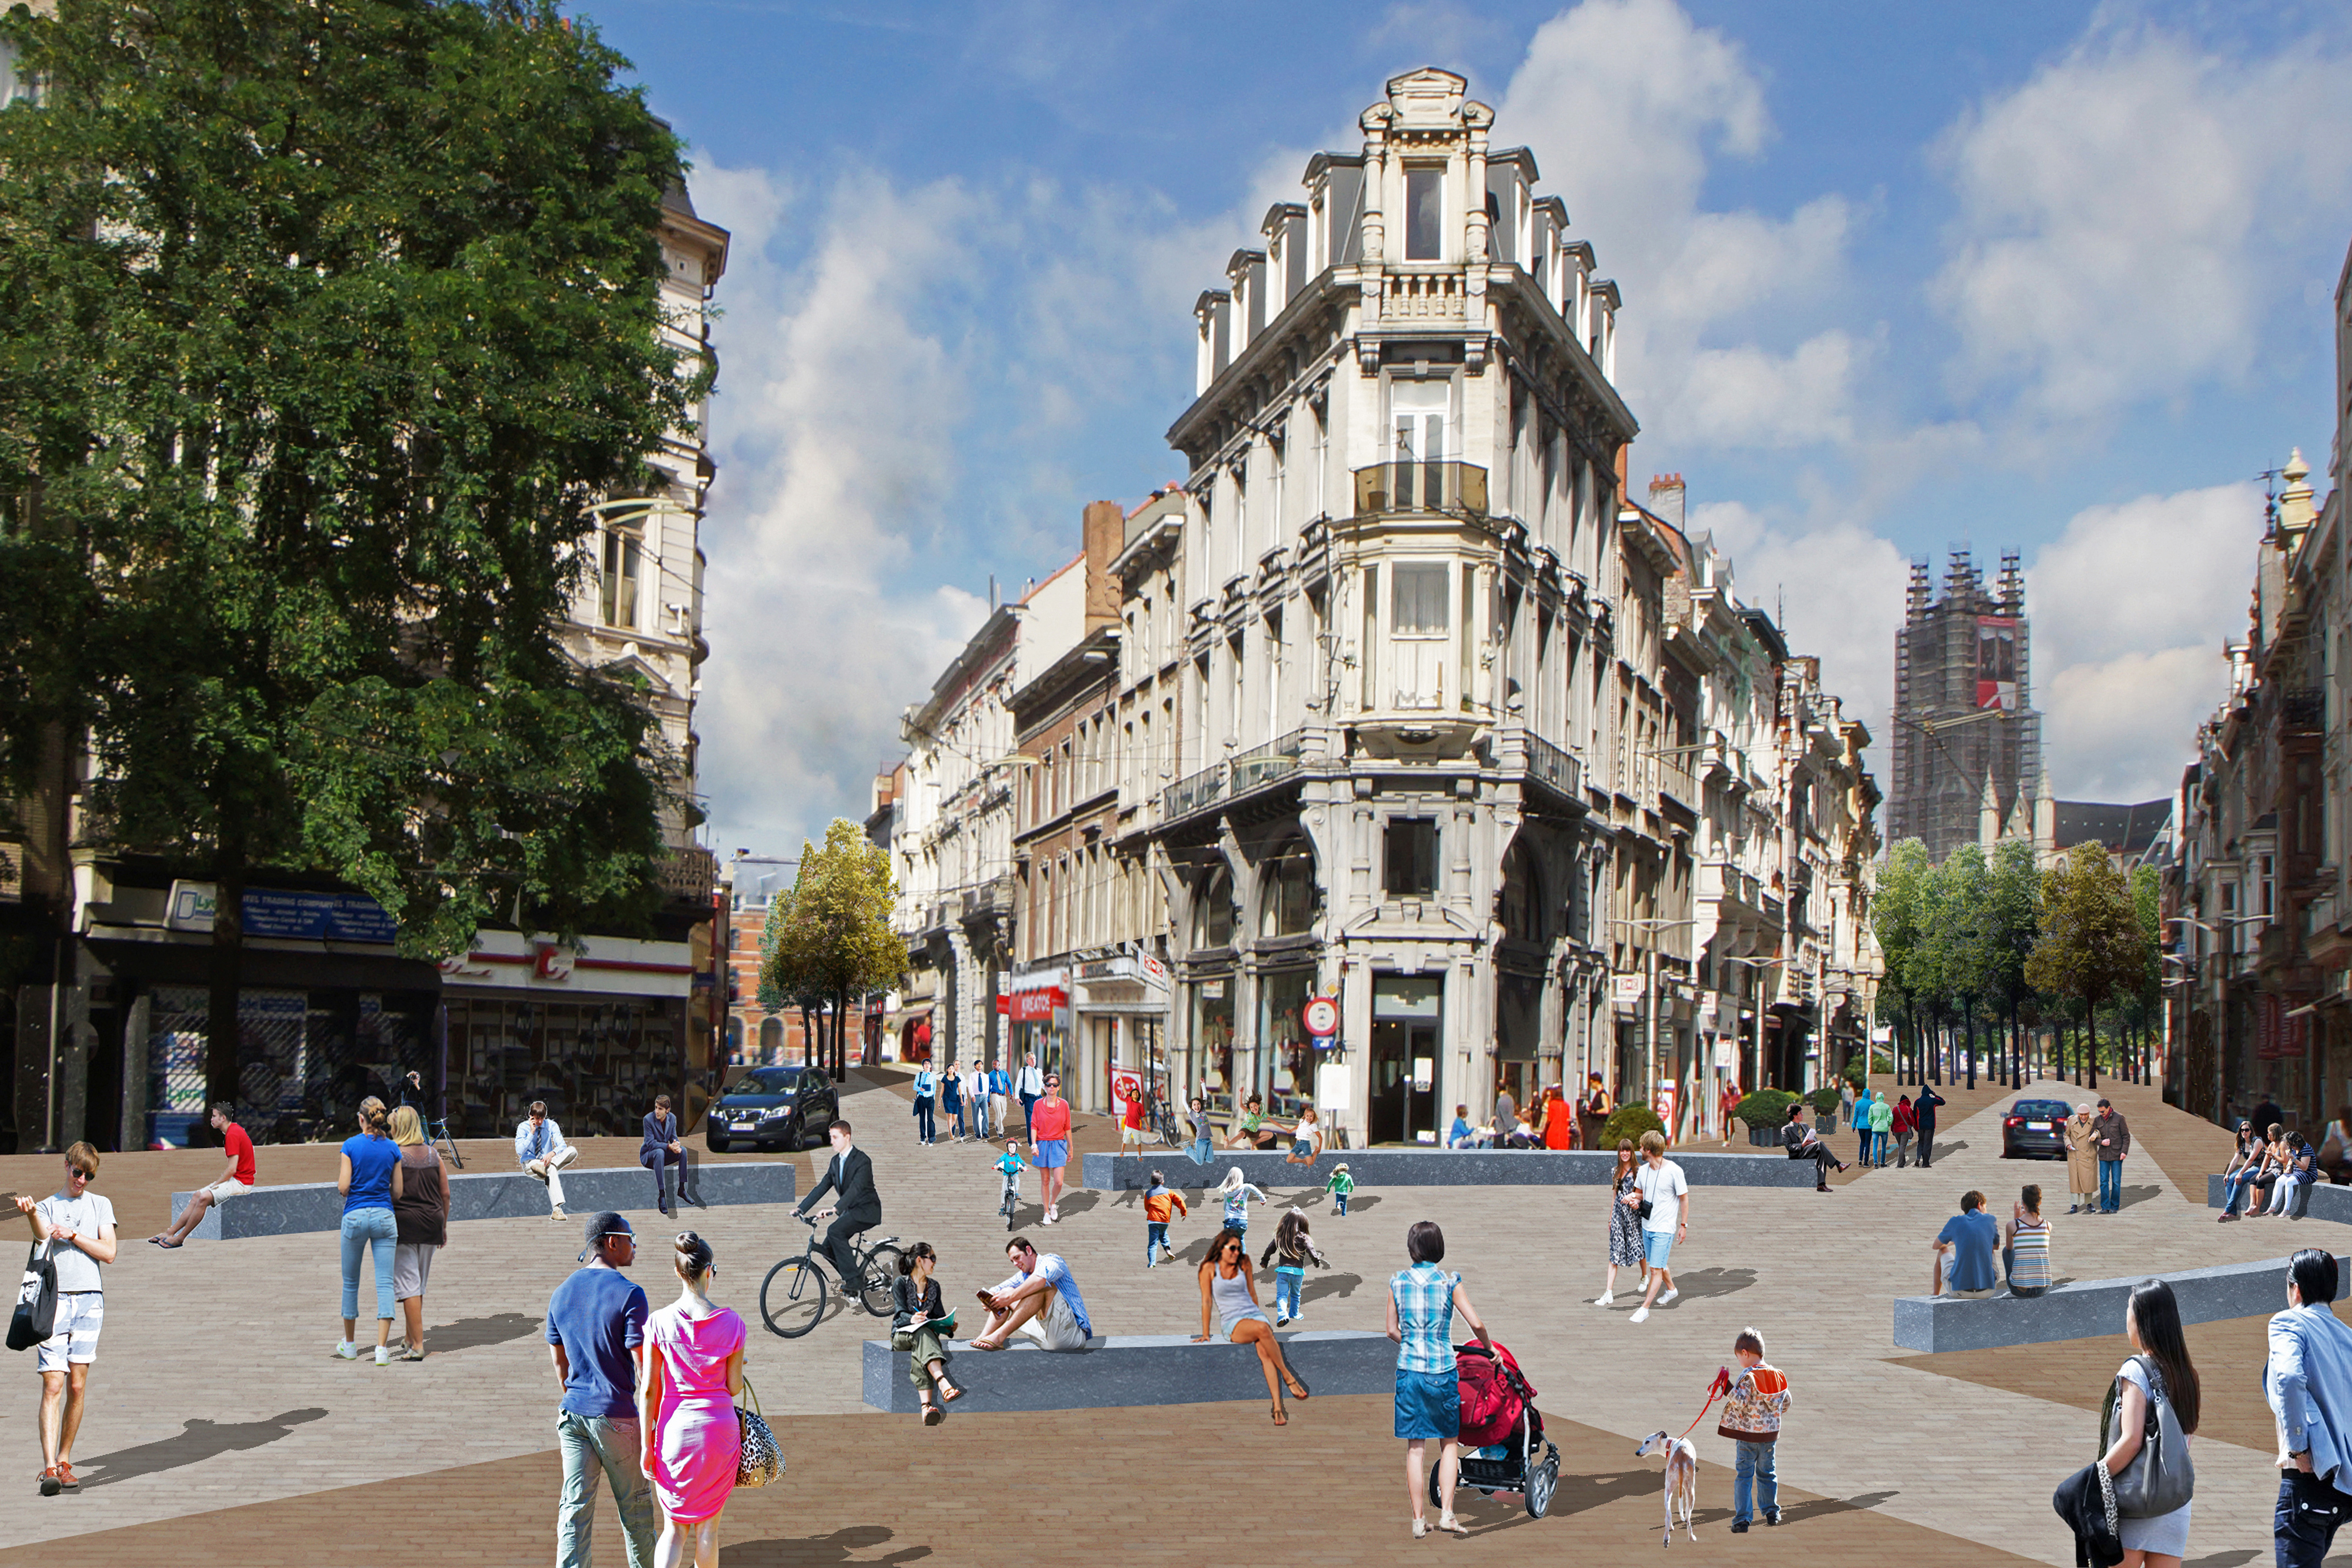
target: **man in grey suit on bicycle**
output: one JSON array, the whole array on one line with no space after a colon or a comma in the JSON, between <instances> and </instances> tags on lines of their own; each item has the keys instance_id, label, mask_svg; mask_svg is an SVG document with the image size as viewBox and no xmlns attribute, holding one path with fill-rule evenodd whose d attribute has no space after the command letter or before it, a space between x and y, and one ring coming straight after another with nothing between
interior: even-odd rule
<instances>
[{"instance_id":1,"label":"man in grey suit on bicycle","mask_svg":"<svg viewBox=\"0 0 2352 1568\"><path fill-rule=\"evenodd\" d=\"M829 1124L828 1138L835 1152L825 1172L794 1212L809 1218L812 1205L831 1191L835 1202L814 1214L815 1218L832 1218L821 1247L853 1299L864 1285L856 1269L853 1237L881 1223L882 1210L873 1176L870 1156L853 1147L851 1123L837 1118Z\"/></svg>"}]
</instances>

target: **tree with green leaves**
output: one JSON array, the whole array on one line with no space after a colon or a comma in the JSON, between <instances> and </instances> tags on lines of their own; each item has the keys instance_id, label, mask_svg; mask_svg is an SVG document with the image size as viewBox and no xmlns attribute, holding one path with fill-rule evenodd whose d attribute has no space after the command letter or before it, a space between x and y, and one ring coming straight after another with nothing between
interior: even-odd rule
<instances>
[{"instance_id":1,"label":"tree with green leaves","mask_svg":"<svg viewBox=\"0 0 2352 1568\"><path fill-rule=\"evenodd\" d=\"M12 498L0 586L63 576L55 598L1 610L0 649L93 756L85 809L95 834L217 884L207 1078L215 1097L234 1091L243 888L268 868L329 873L367 890L397 919L408 954L459 952L488 919L562 931L650 910L666 761L642 692L571 661L557 632L590 567L591 504L657 484L648 456L688 421L709 376L664 341L657 225L663 191L681 177L679 142L618 78L626 63L552 0L67 0L49 16L18 6L1 23L43 94L0 112L0 493ZM75 634L47 647L23 617L63 607Z\"/></svg>"},{"instance_id":2,"label":"tree with green leaves","mask_svg":"<svg viewBox=\"0 0 2352 1568\"><path fill-rule=\"evenodd\" d=\"M2023 1088L2024 1079L2020 1013L2032 990L2025 970L2039 936L2041 921L2041 880L2032 843L2009 838L1996 846L1984 885L1985 906L1980 920L1989 989L2007 1021L2008 1078L2011 1088Z\"/></svg>"},{"instance_id":3,"label":"tree with green leaves","mask_svg":"<svg viewBox=\"0 0 2352 1568\"><path fill-rule=\"evenodd\" d=\"M906 943L888 923L897 891L886 851L867 839L857 824L838 817L829 825L822 847L804 844L793 889L772 903L762 935L760 994L763 1009L777 1011L785 998L822 997L832 1006L831 1070L837 1079L846 1068L845 1031L851 1004L874 992L895 987L905 974Z\"/></svg>"},{"instance_id":4,"label":"tree with green leaves","mask_svg":"<svg viewBox=\"0 0 2352 1568\"><path fill-rule=\"evenodd\" d=\"M1966 1061L1952 1064L1955 1078L1964 1070L1973 1089L1977 1065L1976 1011L1990 987L1992 970L1985 925L1988 874L1984 854L1975 843L1957 847L1927 883L1926 931L1922 946L1934 976L1933 992L1940 1010L1957 1011L1961 1019Z\"/></svg>"},{"instance_id":5,"label":"tree with green leaves","mask_svg":"<svg viewBox=\"0 0 2352 1568\"><path fill-rule=\"evenodd\" d=\"M1907 838L1892 847L1872 900L1871 921L1885 967L1875 1004L1879 1017L1899 1030L1895 1076L1903 1076L1902 1051L1906 1047L1916 1053L1920 1046L1917 1024L1926 979L1922 946L1927 921L1927 893L1934 870L1922 839Z\"/></svg>"},{"instance_id":6,"label":"tree with green leaves","mask_svg":"<svg viewBox=\"0 0 2352 1568\"><path fill-rule=\"evenodd\" d=\"M2028 978L2041 990L2079 1001L2084 1009L2092 1088L2096 1086L2097 1011L2114 997L2141 986L2150 963L2150 939L2133 904L2131 891L2115 860L2103 845L2093 841L2078 845L2042 875L2042 935L2027 965Z\"/></svg>"}]
</instances>

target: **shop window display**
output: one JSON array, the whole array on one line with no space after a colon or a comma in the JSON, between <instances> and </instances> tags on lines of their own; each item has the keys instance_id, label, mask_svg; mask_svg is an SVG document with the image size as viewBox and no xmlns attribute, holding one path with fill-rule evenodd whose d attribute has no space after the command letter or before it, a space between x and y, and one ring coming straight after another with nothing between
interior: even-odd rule
<instances>
[{"instance_id":1,"label":"shop window display","mask_svg":"<svg viewBox=\"0 0 2352 1568\"><path fill-rule=\"evenodd\" d=\"M1269 1058L1269 1111L1286 1121L1295 1118L1301 1105L1313 1095L1314 1054L1303 1019L1305 1005L1315 993L1316 971L1307 968L1269 973L1261 977L1261 1036Z\"/></svg>"},{"instance_id":2,"label":"shop window display","mask_svg":"<svg viewBox=\"0 0 2352 1568\"><path fill-rule=\"evenodd\" d=\"M1225 1115L1234 1112L1234 994L1238 983L1234 975L1198 981L1192 984L1193 1036L1203 1097L1210 1110Z\"/></svg>"}]
</instances>

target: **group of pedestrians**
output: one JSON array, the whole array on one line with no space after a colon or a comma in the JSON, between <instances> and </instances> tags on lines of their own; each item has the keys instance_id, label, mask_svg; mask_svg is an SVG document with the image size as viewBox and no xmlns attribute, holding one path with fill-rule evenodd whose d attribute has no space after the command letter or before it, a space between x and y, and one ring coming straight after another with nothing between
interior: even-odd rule
<instances>
[{"instance_id":1,"label":"group of pedestrians","mask_svg":"<svg viewBox=\"0 0 2352 1568\"><path fill-rule=\"evenodd\" d=\"M2310 1190L2318 1177L2319 1153L2297 1131L2286 1130L2273 1121L2263 1134L2251 1121L2240 1121L2232 1153L2224 1172L2224 1190L2220 1222L2227 1223L2240 1218L2236 1205L2242 1193L2249 1198L2243 1217L2262 1217L2264 1214L2300 1219L2307 1206Z\"/></svg>"},{"instance_id":2,"label":"group of pedestrians","mask_svg":"<svg viewBox=\"0 0 2352 1568\"><path fill-rule=\"evenodd\" d=\"M1034 1138L1030 1114L1038 1101L1047 1097L1047 1077L1032 1051L1016 1071L973 1061L942 1068L928 1060L918 1064L911 1086L918 1143L929 1147L940 1141L939 1121L944 1118L950 1140L988 1142L1009 1132L1010 1103L1017 1098L1023 1110L1024 1136Z\"/></svg>"},{"instance_id":3,"label":"group of pedestrians","mask_svg":"<svg viewBox=\"0 0 2352 1568\"><path fill-rule=\"evenodd\" d=\"M1840 1080L1840 1098L1843 1114L1857 1134L1857 1162L1866 1168L1885 1168L1891 1160L1898 1169L1909 1166L1913 1138L1918 1141L1918 1166L1924 1170L1931 1164L1938 1109L1948 1102L1926 1083L1916 1086L1916 1094L1898 1092L1891 1102L1884 1090L1858 1089L1850 1080Z\"/></svg>"},{"instance_id":4,"label":"group of pedestrians","mask_svg":"<svg viewBox=\"0 0 2352 1568\"><path fill-rule=\"evenodd\" d=\"M340 1359L357 1359L358 1290L363 1260L373 1265L377 1321L374 1364L425 1360L423 1306L435 1255L446 1244L449 1201L446 1175L438 1153L425 1140L418 1110L406 1104L388 1112L382 1100L371 1095L358 1108L359 1129L340 1149L337 1184L344 1201L341 1222L341 1335L333 1351ZM405 1313L405 1333L396 1357L390 1342L396 1305Z\"/></svg>"}]
</instances>

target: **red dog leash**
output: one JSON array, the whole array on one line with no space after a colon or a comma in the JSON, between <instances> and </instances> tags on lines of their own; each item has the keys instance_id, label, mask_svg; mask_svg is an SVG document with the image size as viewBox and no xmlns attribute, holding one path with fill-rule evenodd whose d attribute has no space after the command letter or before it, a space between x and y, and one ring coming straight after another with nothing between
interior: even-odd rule
<instances>
[{"instance_id":1,"label":"red dog leash","mask_svg":"<svg viewBox=\"0 0 2352 1568\"><path fill-rule=\"evenodd\" d=\"M1733 1385L1727 1367L1719 1367L1717 1376L1710 1387L1706 1404L1685 1432L1676 1438L1677 1443L1686 1436L1704 1418L1706 1413L1719 1398L1729 1393Z\"/></svg>"}]
</instances>

